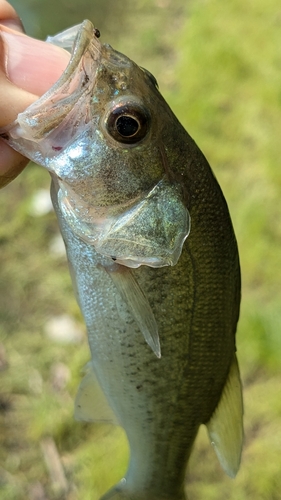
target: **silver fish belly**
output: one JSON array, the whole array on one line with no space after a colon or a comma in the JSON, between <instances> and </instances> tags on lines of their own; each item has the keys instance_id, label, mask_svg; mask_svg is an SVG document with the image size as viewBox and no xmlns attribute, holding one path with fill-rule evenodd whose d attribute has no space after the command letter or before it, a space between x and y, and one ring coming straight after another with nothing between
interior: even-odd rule
<instances>
[{"instance_id":1,"label":"silver fish belly","mask_svg":"<svg viewBox=\"0 0 281 500\"><path fill-rule=\"evenodd\" d=\"M219 186L204 156L177 120L159 92L154 77L126 57L99 41L91 22L85 21L80 25L50 39L51 43L73 48L68 68L52 89L20 115L16 122L5 128L5 136L12 147L48 169L52 176L52 199L66 247L74 288L87 326L92 362L77 394L75 415L78 419L93 421L115 421L125 428L130 447L130 460L126 476L104 496L102 500L185 500L185 469L199 426L205 424L222 467L230 476L235 477L239 467L243 438L243 409L240 377L235 352L235 335L240 303L240 273L237 246L227 206Z\"/></svg>"}]
</instances>

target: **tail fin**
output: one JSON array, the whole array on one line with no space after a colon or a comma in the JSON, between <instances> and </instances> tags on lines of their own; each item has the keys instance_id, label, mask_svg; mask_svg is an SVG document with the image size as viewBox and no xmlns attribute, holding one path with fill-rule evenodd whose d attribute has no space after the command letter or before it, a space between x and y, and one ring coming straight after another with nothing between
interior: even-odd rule
<instances>
[{"instance_id":1,"label":"tail fin","mask_svg":"<svg viewBox=\"0 0 281 500\"><path fill-rule=\"evenodd\" d=\"M106 493L100 500L188 500L184 493L177 495L168 496L159 494L151 493L148 491L144 491L139 493L135 492L129 491L126 484L126 479L123 479Z\"/></svg>"}]
</instances>

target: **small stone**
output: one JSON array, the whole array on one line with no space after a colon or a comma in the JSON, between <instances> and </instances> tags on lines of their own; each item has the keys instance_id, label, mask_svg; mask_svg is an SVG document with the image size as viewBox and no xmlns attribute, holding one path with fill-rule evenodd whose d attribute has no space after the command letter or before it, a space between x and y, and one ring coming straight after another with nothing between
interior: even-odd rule
<instances>
[{"instance_id":1,"label":"small stone","mask_svg":"<svg viewBox=\"0 0 281 500\"><path fill-rule=\"evenodd\" d=\"M45 332L48 337L52 340L56 342L65 343L80 343L82 340L84 335L82 330L70 316L66 315L61 315L50 318L47 322L45 326Z\"/></svg>"},{"instance_id":2,"label":"small stone","mask_svg":"<svg viewBox=\"0 0 281 500\"><path fill-rule=\"evenodd\" d=\"M48 500L43 487L41 483L39 481L37 482L32 484L29 488L29 500Z\"/></svg>"},{"instance_id":3,"label":"small stone","mask_svg":"<svg viewBox=\"0 0 281 500\"><path fill-rule=\"evenodd\" d=\"M60 363L56 363L51 366L51 383L53 388L55 392L60 392L64 390L71 377L71 374L69 369L68 366L63 363L58 362Z\"/></svg>"},{"instance_id":4,"label":"small stone","mask_svg":"<svg viewBox=\"0 0 281 500\"><path fill-rule=\"evenodd\" d=\"M59 258L65 256L66 254L66 252L64 242L62 237L60 233L59 233L55 236L54 236L50 242L49 247L50 253Z\"/></svg>"},{"instance_id":5,"label":"small stone","mask_svg":"<svg viewBox=\"0 0 281 500\"><path fill-rule=\"evenodd\" d=\"M34 195L31 201L31 203L29 211L32 216L39 217L44 215L52 211L53 210L53 206L51 201L50 194L49 190L45 189L39 189Z\"/></svg>"}]
</instances>

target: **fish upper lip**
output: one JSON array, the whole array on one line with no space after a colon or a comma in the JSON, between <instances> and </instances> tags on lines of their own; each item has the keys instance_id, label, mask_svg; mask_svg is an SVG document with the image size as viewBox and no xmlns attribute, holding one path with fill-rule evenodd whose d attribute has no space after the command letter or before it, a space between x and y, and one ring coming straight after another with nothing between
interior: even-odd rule
<instances>
[{"instance_id":1,"label":"fish upper lip","mask_svg":"<svg viewBox=\"0 0 281 500\"><path fill-rule=\"evenodd\" d=\"M95 85L96 79L96 75L101 59L101 43L94 35L94 26L89 20L85 20L82 24L72 28L67 31L77 30L76 37L73 36L73 46L67 45L67 49L72 49L70 59L68 64L61 76L50 89L24 111L18 115L17 120L0 130L8 134L9 138L9 145L23 154L25 154L26 144L30 148L30 143L35 142L37 152L36 156L32 153L29 157L47 168L49 163L45 160L45 156L51 157L59 154L60 148L52 147L52 141L47 147L46 151L40 151L40 142L43 138L45 145L48 143L49 135L52 131L56 130L66 117L73 109L83 94L92 91ZM59 35L48 38L49 43L53 43L65 48L65 46ZM92 73L90 79L88 73Z\"/></svg>"},{"instance_id":2,"label":"fish upper lip","mask_svg":"<svg viewBox=\"0 0 281 500\"><path fill-rule=\"evenodd\" d=\"M64 45L64 41L60 40L60 35L52 37L48 37L46 41L65 48L71 52L71 56L68 64L65 70L61 76L48 92L52 91L52 94L55 88L60 86L77 70L77 61L81 60L86 51L89 50L92 58L95 60L100 59L101 55L101 42L94 36L95 29L90 20L85 20L79 25L74 26L67 31L77 32L72 44Z\"/></svg>"}]
</instances>

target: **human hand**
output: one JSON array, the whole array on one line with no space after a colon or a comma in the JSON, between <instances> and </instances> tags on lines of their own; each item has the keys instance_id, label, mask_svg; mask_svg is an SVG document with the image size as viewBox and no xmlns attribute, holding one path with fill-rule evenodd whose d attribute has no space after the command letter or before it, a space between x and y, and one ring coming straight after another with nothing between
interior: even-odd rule
<instances>
[{"instance_id":1,"label":"human hand","mask_svg":"<svg viewBox=\"0 0 281 500\"><path fill-rule=\"evenodd\" d=\"M70 57L69 53L58 47L29 37L24 34L22 24L15 10L6 0L0 0L0 127L4 127L16 119L18 113L23 111L49 89L58 79L66 67ZM11 148L0 139L0 188L8 184L20 173L27 164L29 160Z\"/></svg>"}]
</instances>

